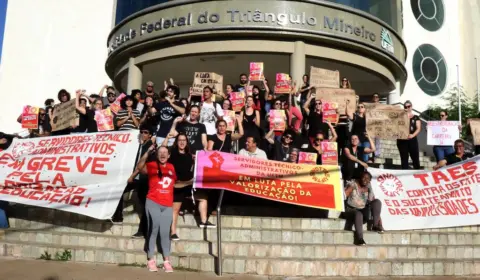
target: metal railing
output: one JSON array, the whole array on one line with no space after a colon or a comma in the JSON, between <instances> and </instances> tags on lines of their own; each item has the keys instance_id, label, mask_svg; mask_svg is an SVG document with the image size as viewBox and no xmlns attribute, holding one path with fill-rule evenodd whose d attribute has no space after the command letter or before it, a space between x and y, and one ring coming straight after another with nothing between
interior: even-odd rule
<instances>
[{"instance_id":1,"label":"metal railing","mask_svg":"<svg viewBox=\"0 0 480 280\"><path fill-rule=\"evenodd\" d=\"M221 190L217 205L216 212L217 210L217 255L218 265L217 269L218 273L217 274L218 276L222 276L223 271L222 267L223 263L222 249L221 220L221 208L223 200L224 192L226 191L222 190Z\"/></svg>"}]
</instances>

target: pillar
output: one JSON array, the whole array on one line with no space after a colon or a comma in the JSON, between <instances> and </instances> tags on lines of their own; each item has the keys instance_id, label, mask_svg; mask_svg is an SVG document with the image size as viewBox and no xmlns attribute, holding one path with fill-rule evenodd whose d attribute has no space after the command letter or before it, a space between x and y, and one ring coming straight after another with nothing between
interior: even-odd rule
<instances>
[{"instance_id":1,"label":"pillar","mask_svg":"<svg viewBox=\"0 0 480 280\"><path fill-rule=\"evenodd\" d=\"M129 60L128 74L127 83L127 90L126 95L130 95L133 89L138 89L142 90L142 71L135 63L135 59L131 57Z\"/></svg>"},{"instance_id":2,"label":"pillar","mask_svg":"<svg viewBox=\"0 0 480 280\"><path fill-rule=\"evenodd\" d=\"M401 83L402 82L398 81L396 83L396 89L389 94L388 99L388 104L395 104L401 102Z\"/></svg>"},{"instance_id":3,"label":"pillar","mask_svg":"<svg viewBox=\"0 0 480 280\"><path fill-rule=\"evenodd\" d=\"M305 47L305 43L301 41L297 41L295 42L294 43L294 51L291 56L290 61L290 74L292 77L292 81L296 81L299 87L302 83L302 78L305 73L306 63Z\"/></svg>"}]
</instances>

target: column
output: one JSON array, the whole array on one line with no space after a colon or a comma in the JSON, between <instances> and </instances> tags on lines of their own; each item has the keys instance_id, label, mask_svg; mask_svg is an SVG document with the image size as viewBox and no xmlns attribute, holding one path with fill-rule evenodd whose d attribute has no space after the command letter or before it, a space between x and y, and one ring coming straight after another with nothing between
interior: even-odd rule
<instances>
[{"instance_id":1,"label":"column","mask_svg":"<svg viewBox=\"0 0 480 280\"><path fill-rule=\"evenodd\" d=\"M390 104L395 104L401 102L401 83L402 82L398 81L396 83L396 89L390 93L387 99L389 105Z\"/></svg>"},{"instance_id":2,"label":"column","mask_svg":"<svg viewBox=\"0 0 480 280\"><path fill-rule=\"evenodd\" d=\"M142 70L135 64L135 60L132 56L129 60L129 65L127 83L127 90L126 95L130 95L133 89L142 89Z\"/></svg>"},{"instance_id":3,"label":"column","mask_svg":"<svg viewBox=\"0 0 480 280\"><path fill-rule=\"evenodd\" d=\"M294 51L292 55L291 54L290 65L290 74L292 77L292 81L296 81L298 86L302 84L302 78L305 73L306 63L305 47L305 43L301 41L296 41L294 44Z\"/></svg>"}]
</instances>

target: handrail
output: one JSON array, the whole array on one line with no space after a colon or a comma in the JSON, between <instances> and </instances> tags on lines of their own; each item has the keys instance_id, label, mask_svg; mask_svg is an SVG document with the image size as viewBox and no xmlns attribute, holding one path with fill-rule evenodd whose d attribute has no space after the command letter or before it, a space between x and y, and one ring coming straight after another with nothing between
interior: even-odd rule
<instances>
[{"instance_id":1,"label":"handrail","mask_svg":"<svg viewBox=\"0 0 480 280\"><path fill-rule=\"evenodd\" d=\"M217 275L222 277L222 272L223 259L222 252L221 223L221 208L223 200L224 192L224 190L221 190L216 209L217 211L217 250L218 268L217 272L218 271Z\"/></svg>"}]
</instances>

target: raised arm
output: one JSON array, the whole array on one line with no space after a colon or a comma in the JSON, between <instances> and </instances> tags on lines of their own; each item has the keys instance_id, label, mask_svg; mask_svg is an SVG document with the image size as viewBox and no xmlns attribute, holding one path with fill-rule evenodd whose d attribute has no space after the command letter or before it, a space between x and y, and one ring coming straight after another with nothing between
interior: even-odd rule
<instances>
[{"instance_id":1,"label":"raised arm","mask_svg":"<svg viewBox=\"0 0 480 280\"><path fill-rule=\"evenodd\" d=\"M310 93L308 98L303 107L303 108L305 111L308 116L310 112L310 104L312 99L314 98L312 94Z\"/></svg>"},{"instance_id":2,"label":"raised arm","mask_svg":"<svg viewBox=\"0 0 480 280\"><path fill-rule=\"evenodd\" d=\"M166 99L175 110L182 115L185 114L185 108L184 108L180 106L176 105L172 99L167 97Z\"/></svg>"},{"instance_id":3,"label":"raised arm","mask_svg":"<svg viewBox=\"0 0 480 280\"><path fill-rule=\"evenodd\" d=\"M144 168L147 160L150 154L155 148L155 144L152 144L149 148L144 154L139 161L136 168L137 169L140 171Z\"/></svg>"},{"instance_id":4,"label":"raised arm","mask_svg":"<svg viewBox=\"0 0 480 280\"><path fill-rule=\"evenodd\" d=\"M244 132L242 122L242 118L240 116L236 116L236 120L238 125L238 133L233 133L232 136L232 141L235 141L240 139L244 134Z\"/></svg>"},{"instance_id":5,"label":"raised arm","mask_svg":"<svg viewBox=\"0 0 480 280\"><path fill-rule=\"evenodd\" d=\"M364 148L364 153L368 154L372 153L376 151L375 143L374 142L368 134L366 135L370 144L371 148Z\"/></svg>"},{"instance_id":6,"label":"raised arm","mask_svg":"<svg viewBox=\"0 0 480 280\"><path fill-rule=\"evenodd\" d=\"M108 85L104 85L99 92L99 96L102 97L103 97L104 92L108 87Z\"/></svg>"},{"instance_id":7,"label":"raised arm","mask_svg":"<svg viewBox=\"0 0 480 280\"><path fill-rule=\"evenodd\" d=\"M337 140L338 136L334 128L330 122L327 122L327 126L328 125L330 130L332 134L332 138L328 140L331 142L335 142Z\"/></svg>"},{"instance_id":8,"label":"raised arm","mask_svg":"<svg viewBox=\"0 0 480 280\"><path fill-rule=\"evenodd\" d=\"M79 90L77 90L76 93L75 104L75 108L76 106L77 111L83 115L87 114L86 113L86 109L82 107L80 107L79 102L81 95L82 97L82 92Z\"/></svg>"},{"instance_id":9,"label":"raised arm","mask_svg":"<svg viewBox=\"0 0 480 280\"><path fill-rule=\"evenodd\" d=\"M263 80L264 87L265 91L265 100L268 101L268 95L270 94L270 90L266 81L267 80Z\"/></svg>"},{"instance_id":10,"label":"raised arm","mask_svg":"<svg viewBox=\"0 0 480 280\"><path fill-rule=\"evenodd\" d=\"M273 129L271 130L266 134L264 138L271 144L274 144L274 131Z\"/></svg>"},{"instance_id":11,"label":"raised arm","mask_svg":"<svg viewBox=\"0 0 480 280\"><path fill-rule=\"evenodd\" d=\"M349 120L353 120L354 118L354 112L350 111L352 110L348 108L350 107L348 106L350 102L351 101L347 99L346 102L346 109L345 111L347 112L345 112Z\"/></svg>"}]
</instances>

